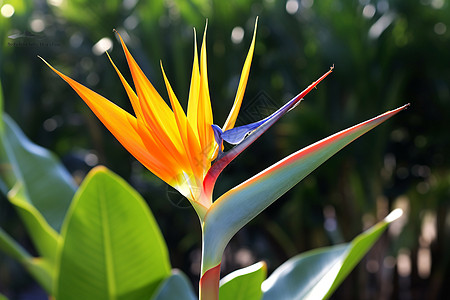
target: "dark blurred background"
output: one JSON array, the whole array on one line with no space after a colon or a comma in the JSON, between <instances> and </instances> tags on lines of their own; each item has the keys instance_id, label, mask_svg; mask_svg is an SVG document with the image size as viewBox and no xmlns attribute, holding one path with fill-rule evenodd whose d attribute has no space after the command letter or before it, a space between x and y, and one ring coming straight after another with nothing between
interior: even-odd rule
<instances>
[{"instance_id":1,"label":"dark blurred background","mask_svg":"<svg viewBox=\"0 0 450 300\"><path fill-rule=\"evenodd\" d=\"M131 106L117 76L104 53L106 48L126 78L131 79L124 55L112 29L120 32L138 62L163 97L167 98L159 65L161 59L178 98L186 105L193 54L193 26L201 34L208 19L207 45L210 87L215 123L222 125L233 102L241 69L250 44L255 20L259 15L256 47L247 89L238 123L244 124L265 117L307 86L335 64L335 71L294 110L287 115L221 174L215 193L217 196L296 150L338 131L409 102L411 107L354 142L315 171L237 234L225 252L222 270L225 274L260 260L266 260L270 272L293 255L315 248L348 241L399 206L406 214L395 223L334 294L333 299L444 299L450 282L450 140L448 132L450 128L450 4L444 0L298 0L226 1L176 0L154 1L124 0L98 2L85 0L2 0L0 4L0 77L3 88L6 112L12 116L32 141L53 151L79 182L94 165L103 164L126 179L144 196L157 219L169 247L173 267L180 268L191 278L196 290L198 281L201 238L198 217L185 200L134 160L102 125L73 91L36 57L40 55L62 71L130 111ZM17 263L0 253L0 292L14 299L45 299L44 294ZM32 247L19 219L5 199L0 202L0 226L12 234L32 252Z\"/></svg>"}]
</instances>

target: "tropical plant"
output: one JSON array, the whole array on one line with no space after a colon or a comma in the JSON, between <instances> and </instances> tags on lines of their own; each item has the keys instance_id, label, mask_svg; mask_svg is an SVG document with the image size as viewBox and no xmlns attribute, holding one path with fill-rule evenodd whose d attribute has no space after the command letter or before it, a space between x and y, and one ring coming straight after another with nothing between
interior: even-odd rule
<instances>
[{"instance_id":1,"label":"tropical plant","mask_svg":"<svg viewBox=\"0 0 450 300\"><path fill-rule=\"evenodd\" d=\"M407 107L406 105L339 132L294 153L233 188L214 200L213 189L218 177L227 165L285 114L296 107L307 94L332 72L332 68L295 97L273 113L260 121L235 127L246 86L255 45L257 25L241 75L234 103L224 125L220 127L214 124L209 91L206 50L206 27L199 59L194 33L194 55L187 113L182 108L161 66L171 106L168 106L141 70L118 33L136 87L136 93L111 61L130 99L135 116L48 65L72 87L124 147L150 171L175 188L190 201L198 216L202 230L202 261L199 295L200 299L302 299L307 298L316 299L329 297L391 222L401 215L399 209L349 243L310 251L290 259L266 279L267 269L263 262L230 274L220 281L220 269L223 252L230 239L245 225L320 165L349 143ZM179 271L171 271L167 246L151 213L141 197L122 179L104 167L94 168L77 190L66 172L48 152L29 142L9 117L4 116L1 137L1 158L4 165L11 166L2 171L1 175L9 201L17 208L40 254L40 258L34 258L17 244L6 232L0 231L0 248L21 262L54 299L192 299L196 297L185 275ZM42 183L42 172L53 176L45 179L51 188ZM224 142L235 146L226 152Z\"/></svg>"}]
</instances>

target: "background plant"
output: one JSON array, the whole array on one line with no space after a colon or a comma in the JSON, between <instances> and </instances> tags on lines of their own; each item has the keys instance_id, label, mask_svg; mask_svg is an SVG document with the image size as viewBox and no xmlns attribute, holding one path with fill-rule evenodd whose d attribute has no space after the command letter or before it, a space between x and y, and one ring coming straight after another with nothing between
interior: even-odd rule
<instances>
[{"instance_id":1,"label":"background plant","mask_svg":"<svg viewBox=\"0 0 450 300\"><path fill-rule=\"evenodd\" d=\"M111 37L111 29L124 27L130 35L132 46L158 90L164 90L157 59L163 59L167 73L174 74L175 91L181 95L188 93L185 78L189 72L192 48L191 26L202 28L205 18L209 18L210 63L223 72L210 72L210 82L214 82L213 99L232 99L237 83L241 61L234 60L235 56L246 52L251 36L247 33L237 45L230 38L235 28L235 41L240 40L236 24L247 24L244 33L250 32L256 15L260 16L258 39L244 106L264 89L265 94L278 103L285 101L318 74L334 63L336 67L332 80L320 87L313 100L302 103L302 108L288 115L278 127L268 132L260 143L273 146L255 147L229 168L217 190L221 193L261 169L253 164L256 160L265 162L265 167L297 149L331 133L405 102L412 102L414 108L368 135L330 161L326 168L321 168L238 234L227 250L225 272L267 257L269 271L291 256L310 248L350 239L391 207L404 206L407 212L403 233L390 242L390 250L382 242L336 294L344 297L353 292L356 281L361 289L355 293L362 297L369 293L395 295L405 292L417 297L426 293L437 297L443 292L442 284L448 276L448 211L449 207L448 138L445 119L449 112L448 66L449 4L442 1L359 1L246 1L226 2L141 1L113 2L107 8L78 1L63 2L60 7L43 2L19 1L2 1L15 7L15 14L10 19L0 16L1 52L0 69L5 98L7 110L33 141L55 151L76 177L81 179L94 164L102 162L133 184L146 199L167 197L180 208L187 206L160 182L132 160L104 130L65 86L56 84L36 58L37 53L64 67L75 67L74 76L97 90L122 95L122 108L127 105L126 97L119 86L107 60L94 57L92 48L102 37ZM151 206L170 246L173 265L184 270L196 281L198 269L199 232L195 214L174 209L165 202L155 201ZM31 284L20 268L10 268L14 263L2 256L2 291L18 293ZM55 44L47 47L9 47L10 36L27 30ZM1 224L27 247L26 238L10 206L1 200ZM225 117L229 108L224 101L213 101L216 115ZM411 262L411 271L392 268L392 258ZM385 20L387 26L378 36L369 34L379 20ZM432 263L429 274L418 262L429 254ZM380 278L366 271L384 269ZM125 65L118 54L117 65ZM383 260L385 250L389 255L389 260Z\"/></svg>"}]
</instances>

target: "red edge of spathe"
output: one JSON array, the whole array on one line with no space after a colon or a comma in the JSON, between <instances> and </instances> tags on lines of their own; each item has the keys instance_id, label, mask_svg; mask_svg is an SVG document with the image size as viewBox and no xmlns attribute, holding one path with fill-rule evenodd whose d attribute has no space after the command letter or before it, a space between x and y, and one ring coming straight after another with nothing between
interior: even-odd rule
<instances>
[{"instance_id":1,"label":"red edge of spathe","mask_svg":"<svg viewBox=\"0 0 450 300\"><path fill-rule=\"evenodd\" d=\"M199 300L212 300L219 299L219 290L220 272L221 264L219 263L218 265L208 270L201 276L199 286L200 289L199 293Z\"/></svg>"}]
</instances>

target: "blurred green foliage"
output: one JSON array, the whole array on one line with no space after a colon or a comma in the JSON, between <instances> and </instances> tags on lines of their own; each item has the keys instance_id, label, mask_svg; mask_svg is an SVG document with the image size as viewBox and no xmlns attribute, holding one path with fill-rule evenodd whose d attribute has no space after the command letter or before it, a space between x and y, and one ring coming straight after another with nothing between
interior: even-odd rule
<instances>
[{"instance_id":1,"label":"blurred green foliage","mask_svg":"<svg viewBox=\"0 0 450 300\"><path fill-rule=\"evenodd\" d=\"M269 273L289 257L312 248L346 241L384 216L395 206L406 209L406 217L397 223L337 291L334 299L438 299L444 295L446 282L450 280L450 137L448 133L450 109L450 4L443 0L369 0L349 1L313 0L263 1L177 0L154 1L122 0L97 2L84 0L2 0L0 4L0 78L3 89L5 111L12 116L34 142L55 152L78 181L95 165L104 164L130 182L146 199L155 215L169 245L172 263L198 281L199 263L200 231L195 213L184 200L134 160L117 142L69 87L52 73L36 56L39 55L64 72L126 109L131 107L120 82L100 46L110 46L110 54L127 79L131 81L124 56L111 29L116 28L122 35L139 64L160 93L167 99L159 66L160 59L177 95L186 105L192 61L194 26L199 37L208 21L207 46L211 95L216 124L222 125L233 102L241 70L250 42L255 18L259 16L256 49L239 123L246 123L264 117L302 90L334 64L336 70L294 110L230 166L220 178L216 190L218 195L289 154L328 135L411 101L411 108L354 143L308 177L236 236L226 251L223 266L224 274L262 259L268 262ZM19 267L6 257L0 256L0 292L14 299L33 288L31 281ZM3 199L0 203L0 225L25 246L31 248L30 242L10 205Z\"/></svg>"}]
</instances>

